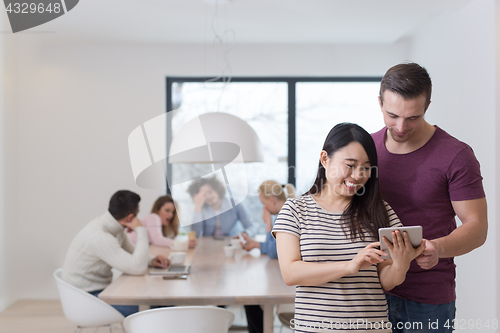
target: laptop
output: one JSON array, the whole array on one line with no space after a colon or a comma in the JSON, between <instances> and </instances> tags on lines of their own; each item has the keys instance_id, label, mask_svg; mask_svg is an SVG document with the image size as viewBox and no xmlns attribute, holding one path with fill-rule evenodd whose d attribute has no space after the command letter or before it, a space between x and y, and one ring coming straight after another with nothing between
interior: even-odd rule
<instances>
[{"instance_id":1,"label":"laptop","mask_svg":"<svg viewBox=\"0 0 500 333\"><path fill-rule=\"evenodd\" d=\"M149 270L149 274L153 275L176 276L184 276L189 274L192 265L196 256L198 246L196 246L194 250L194 253L191 261L191 265L171 265L167 268L163 269L164 268L152 268ZM202 236L203 232L202 232L198 238L198 240L200 240Z\"/></svg>"}]
</instances>

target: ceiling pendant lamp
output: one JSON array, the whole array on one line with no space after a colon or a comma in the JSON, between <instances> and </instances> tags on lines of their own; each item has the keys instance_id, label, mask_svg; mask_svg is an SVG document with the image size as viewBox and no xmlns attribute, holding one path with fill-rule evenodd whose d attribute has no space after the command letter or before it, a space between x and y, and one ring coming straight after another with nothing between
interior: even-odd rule
<instances>
[{"instance_id":1,"label":"ceiling pendant lamp","mask_svg":"<svg viewBox=\"0 0 500 333\"><path fill-rule=\"evenodd\" d=\"M251 126L240 118L230 114L221 112L213 112L202 114L187 122L178 132L173 139L169 151L168 163L210 163L227 164L233 162L241 163L258 162L263 162L263 155L261 143L257 135Z\"/></svg>"}]
</instances>

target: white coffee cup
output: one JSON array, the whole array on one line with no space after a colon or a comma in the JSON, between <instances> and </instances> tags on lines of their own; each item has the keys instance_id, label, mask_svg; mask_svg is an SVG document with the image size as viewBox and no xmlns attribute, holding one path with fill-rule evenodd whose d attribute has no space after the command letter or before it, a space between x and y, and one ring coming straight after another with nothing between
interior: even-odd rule
<instances>
[{"instance_id":1,"label":"white coffee cup","mask_svg":"<svg viewBox=\"0 0 500 333\"><path fill-rule=\"evenodd\" d=\"M183 264L186 258L186 252L170 252L169 257L170 263L173 265L179 265Z\"/></svg>"},{"instance_id":2,"label":"white coffee cup","mask_svg":"<svg viewBox=\"0 0 500 333\"><path fill-rule=\"evenodd\" d=\"M234 246L228 245L229 246L224 246L224 250L225 256L229 258L230 257L234 257L236 248Z\"/></svg>"},{"instance_id":3,"label":"white coffee cup","mask_svg":"<svg viewBox=\"0 0 500 333\"><path fill-rule=\"evenodd\" d=\"M175 239L172 244L171 248L175 251L188 251L188 240Z\"/></svg>"},{"instance_id":4,"label":"white coffee cup","mask_svg":"<svg viewBox=\"0 0 500 333\"><path fill-rule=\"evenodd\" d=\"M241 242L239 239L231 239L231 245L237 249L242 249Z\"/></svg>"}]
</instances>

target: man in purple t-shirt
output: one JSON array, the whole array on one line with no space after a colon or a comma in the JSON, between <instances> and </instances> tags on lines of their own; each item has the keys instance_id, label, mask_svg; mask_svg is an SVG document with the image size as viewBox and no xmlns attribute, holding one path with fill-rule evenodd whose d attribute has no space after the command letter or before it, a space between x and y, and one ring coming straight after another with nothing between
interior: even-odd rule
<instances>
[{"instance_id":1,"label":"man in purple t-shirt","mask_svg":"<svg viewBox=\"0 0 500 333\"><path fill-rule=\"evenodd\" d=\"M372 135L378 152L380 187L385 200L391 205L405 226L421 225L426 243L426 250L411 263L405 282L386 293L389 307L389 317L393 326L393 332L451 332L455 315L455 266L453 258L467 253L485 243L487 232L487 210L479 164L471 148L466 144L454 138L438 127L430 124L423 119L430 102L432 83L426 69L414 63L404 63L390 68L381 81L379 101L386 127ZM455 215L461 220L462 225L456 228ZM437 327L428 324L437 322Z\"/></svg>"}]
</instances>

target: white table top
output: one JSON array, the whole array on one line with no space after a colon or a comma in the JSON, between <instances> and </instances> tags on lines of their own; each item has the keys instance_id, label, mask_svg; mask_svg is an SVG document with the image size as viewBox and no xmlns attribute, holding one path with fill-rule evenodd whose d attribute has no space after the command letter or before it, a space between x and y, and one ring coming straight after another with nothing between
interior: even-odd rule
<instances>
[{"instance_id":1,"label":"white table top","mask_svg":"<svg viewBox=\"0 0 500 333\"><path fill-rule=\"evenodd\" d=\"M229 239L215 240L210 237L203 237L199 242L191 271L186 280L163 280L162 276L150 275L138 276L122 275L110 284L98 297L110 304L125 305L227 305L240 304L244 305L259 304L263 305L268 304L293 303L295 296L295 287L286 285L283 281L277 260L270 259L267 255L254 256L243 250L237 250L234 258L226 258L222 247L230 243ZM168 255L169 250L164 248L152 247L150 251L153 254L161 254ZM193 256L193 250L189 250L186 262L190 262Z\"/></svg>"}]
</instances>

